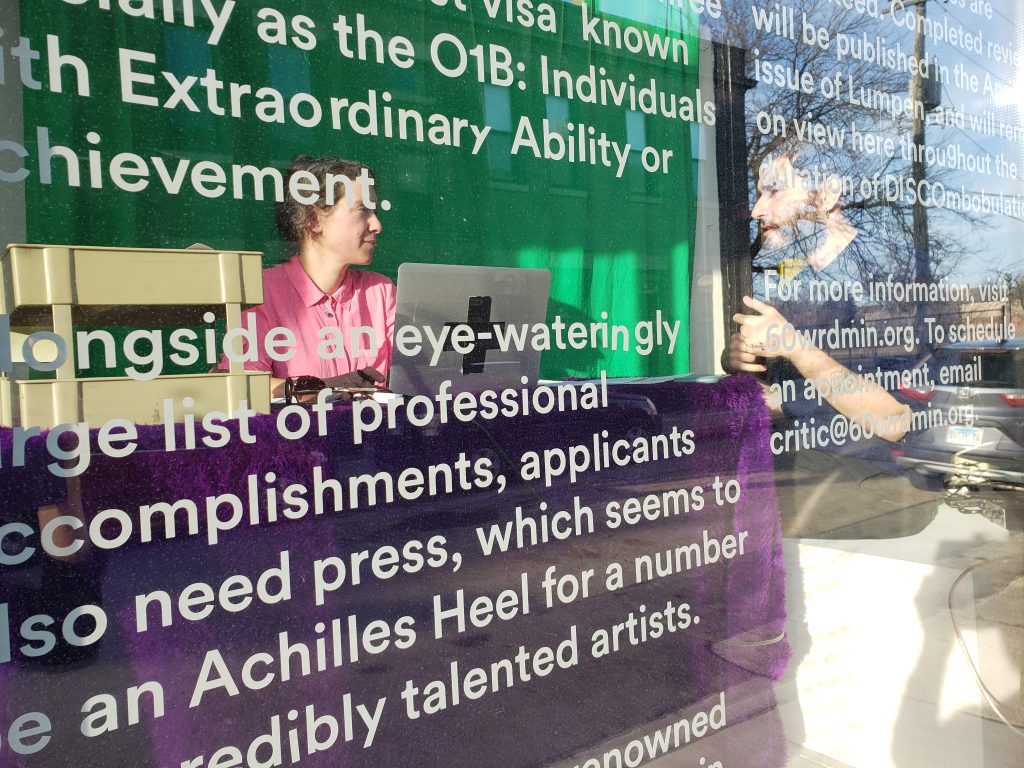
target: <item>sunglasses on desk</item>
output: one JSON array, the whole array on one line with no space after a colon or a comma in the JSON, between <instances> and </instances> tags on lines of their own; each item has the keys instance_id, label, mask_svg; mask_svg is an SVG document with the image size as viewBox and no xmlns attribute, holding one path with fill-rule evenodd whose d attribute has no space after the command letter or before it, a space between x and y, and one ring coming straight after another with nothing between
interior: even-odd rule
<instances>
[{"instance_id":1,"label":"sunglasses on desk","mask_svg":"<svg viewBox=\"0 0 1024 768\"><path fill-rule=\"evenodd\" d=\"M332 392L327 401L336 400L348 400L371 399L374 393L382 391L379 387L374 386L374 379L358 370L356 374L366 386L348 385L332 386L327 384L323 379L309 375L289 377L284 380L284 398L286 403L310 404L316 401L320 392L326 389Z\"/></svg>"}]
</instances>

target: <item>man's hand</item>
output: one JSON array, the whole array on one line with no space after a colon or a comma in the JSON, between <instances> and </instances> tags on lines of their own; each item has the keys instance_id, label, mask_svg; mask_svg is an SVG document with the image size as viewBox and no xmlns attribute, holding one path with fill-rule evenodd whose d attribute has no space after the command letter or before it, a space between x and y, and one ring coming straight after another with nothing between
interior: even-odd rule
<instances>
[{"instance_id":1,"label":"man's hand","mask_svg":"<svg viewBox=\"0 0 1024 768\"><path fill-rule=\"evenodd\" d=\"M909 422L910 411L876 383L853 373L836 361L826 352L809 343L786 349L781 343L783 329L788 322L775 308L745 295L742 302L756 313L750 315L737 313L732 317L740 327L739 332L732 335L729 350L729 365L736 371L756 373L765 370L765 366L758 362L758 358L785 357L796 369L802 377L817 386L837 380L855 380L856 384L848 388L839 389L829 386L825 398L833 408L851 421L860 425L871 424L874 435L891 442L901 439ZM780 411L780 404L774 403L765 387L766 401L773 410Z\"/></svg>"},{"instance_id":2,"label":"man's hand","mask_svg":"<svg viewBox=\"0 0 1024 768\"><path fill-rule=\"evenodd\" d=\"M730 373L762 373L767 371L767 366L760 361L761 357L750 350L749 346L740 333L734 333L730 338L730 344L728 348L728 356L725 366Z\"/></svg>"},{"instance_id":3,"label":"man's hand","mask_svg":"<svg viewBox=\"0 0 1024 768\"><path fill-rule=\"evenodd\" d=\"M766 371L766 366L759 359L784 356L785 352L780 343L782 329L788 321L773 307L748 296L744 296L743 301L746 306L754 310L756 314L736 313L732 318L739 326L739 331L731 336L729 351L729 366L733 371L756 373Z\"/></svg>"}]
</instances>

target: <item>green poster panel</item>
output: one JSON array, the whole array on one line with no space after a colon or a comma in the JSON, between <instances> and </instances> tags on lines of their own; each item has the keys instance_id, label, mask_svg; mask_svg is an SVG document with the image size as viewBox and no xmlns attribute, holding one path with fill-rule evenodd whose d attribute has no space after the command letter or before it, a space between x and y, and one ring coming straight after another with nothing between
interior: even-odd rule
<instances>
[{"instance_id":1,"label":"green poster panel","mask_svg":"<svg viewBox=\"0 0 1024 768\"><path fill-rule=\"evenodd\" d=\"M334 154L363 160L377 171L384 231L373 268L394 277L402 261L549 268L553 278L548 321L636 324L681 321L675 350L553 350L544 354L542 374L549 377L686 373L690 276L695 226L694 127L714 123L714 106L697 87L697 19L687 11L654 4L401 0L330 5L304 0L275 5L192 3L190 18L175 4L131 2L104 4L46 0L21 4L22 33L40 53L39 88L24 88L27 225L29 241L140 247L185 247L198 241L219 249L264 250L269 265L290 255L273 228L272 204L280 172L296 154Z\"/></svg>"}]
</instances>

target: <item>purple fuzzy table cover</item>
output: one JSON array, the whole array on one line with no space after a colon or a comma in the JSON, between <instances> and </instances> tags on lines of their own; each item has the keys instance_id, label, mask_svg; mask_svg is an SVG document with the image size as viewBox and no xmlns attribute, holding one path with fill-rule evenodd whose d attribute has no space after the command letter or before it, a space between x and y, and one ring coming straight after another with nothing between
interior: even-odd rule
<instances>
[{"instance_id":1,"label":"purple fuzzy table cover","mask_svg":"<svg viewBox=\"0 0 1024 768\"><path fill-rule=\"evenodd\" d=\"M2 754L4 765L176 765L229 744L244 747L256 735L266 733L272 715L288 728L287 714L309 705L340 716L339 697L348 690L365 699L380 681L388 681L389 714L378 740L404 741L392 754L378 744L365 751L359 738L302 759L301 765L464 764L532 765L556 761L626 730L621 712L635 696L637 725L753 679L779 680L791 655L785 638L784 571L769 446L770 422L758 384L748 377L733 377L714 384L634 384L617 390L649 398L665 423L694 430L698 450L682 461L638 466L548 489L519 486L517 497L469 494L376 508L236 530L219 546L207 547L202 536L121 548L105 556L96 576L98 596L112 624L95 658L47 671L11 663L0 665L0 700L8 721L35 707L49 707L66 726L55 730L54 744L31 759ZM527 622L478 633L483 650L433 638L428 631L430 595L463 587L473 597L475 584L454 574L404 578L344 593L345 599L318 608L306 597L312 560L442 532L468 553L471 526L508 518L513 508L539 493L552 509L571 509L573 496L581 496L596 509L606 500L700 482L709 490L714 476L738 479L743 494L727 515L707 509L665 528L665 549L711 530L718 536L748 532L747 554L722 567L701 569L657 588L669 593L679 587L701 611L701 628L670 649L650 645L611 665L582 672L594 699L583 703L573 670L485 697L479 710L467 705L449 710L432 723L396 718L398 691L390 680L440 678L440 664L465 657L467 667L504 656L505 645L540 644L529 638L550 637L575 618L540 611ZM241 477L274 472L278 487L308 479L315 465L334 475L389 466L420 466L457 454L460 441L477 435L470 427L409 447L413 437L375 435L363 447L350 444L350 408L340 407L331 414L329 435L290 442L277 435L274 415L253 418L254 446L234 440L225 449L164 452L162 427L140 428L140 451L120 461L96 458L82 479L83 506L88 517L112 506L129 511L143 504L241 491ZM368 619L411 613L425 629L407 658L389 651L361 662L233 696L210 695L199 708L187 707L202 654L216 647L232 669L256 650L272 650L281 631L289 631L291 642L310 642L316 625L352 611ZM232 573L255 575L280 561L282 551L290 552L293 590L304 595L279 606L263 606L192 623L177 617L173 627L135 632L135 595L163 588L173 595L197 580L216 586ZM90 695L152 680L161 681L167 704L164 716L88 740L76 733L82 702ZM42 468L47 461L39 445L29 447L29 467L10 468L11 431L0 429L0 522L61 498L63 484ZM561 415L534 432L517 421L487 425L499 442L518 430L519 444L559 445ZM480 593L495 594L490 581L513 584L515 575L538 564L518 553L482 564ZM784 764L784 739L775 717L747 749L761 754L751 765ZM586 537L549 551L552 564L590 556ZM540 747L519 746L554 716L562 723ZM0 568L5 601L19 599L12 570ZM510 713L528 712L521 727L488 733ZM666 682L663 690L642 676L654 669ZM586 430L589 414L576 413L570 426ZM494 518L474 518L480 508L494 506ZM74 757L59 751L60 744L76 744ZM592 607L582 602L580 623ZM611 598L601 605L614 614Z\"/></svg>"}]
</instances>

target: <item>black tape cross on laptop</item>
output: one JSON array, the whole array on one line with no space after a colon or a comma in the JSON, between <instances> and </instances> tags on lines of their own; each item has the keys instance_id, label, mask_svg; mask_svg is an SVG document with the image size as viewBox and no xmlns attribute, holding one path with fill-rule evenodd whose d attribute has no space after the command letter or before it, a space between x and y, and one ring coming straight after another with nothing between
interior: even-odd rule
<instances>
[{"instance_id":1,"label":"black tape cross on laptop","mask_svg":"<svg viewBox=\"0 0 1024 768\"><path fill-rule=\"evenodd\" d=\"M436 393L444 380L451 380L451 392L477 392L520 386L524 376L530 384L537 381L541 354L530 345L531 331L536 324L545 322L550 285L550 272L542 269L467 266L406 263L399 267L396 313L396 327L389 384L390 391L407 395Z\"/></svg>"}]
</instances>

